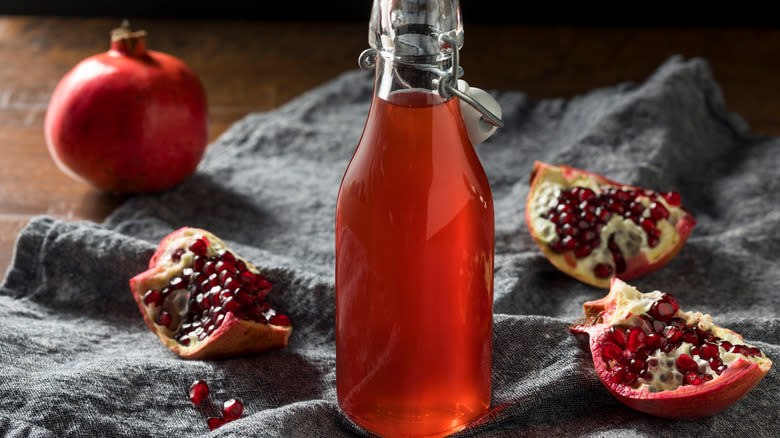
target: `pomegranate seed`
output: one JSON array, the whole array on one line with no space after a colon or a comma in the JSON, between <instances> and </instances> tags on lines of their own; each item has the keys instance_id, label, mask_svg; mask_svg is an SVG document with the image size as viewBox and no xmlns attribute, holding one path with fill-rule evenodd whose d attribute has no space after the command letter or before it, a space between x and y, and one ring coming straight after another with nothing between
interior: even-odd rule
<instances>
[{"instance_id":1,"label":"pomegranate seed","mask_svg":"<svg viewBox=\"0 0 780 438\"><path fill-rule=\"evenodd\" d=\"M694 345L694 346L698 346L699 342L698 338L694 332L690 330L685 330L683 333L682 337L682 341L690 343Z\"/></svg>"},{"instance_id":2,"label":"pomegranate seed","mask_svg":"<svg viewBox=\"0 0 780 438\"><path fill-rule=\"evenodd\" d=\"M677 342L671 342L667 340L667 344L663 347L662 346L662 351L667 352L667 353L672 351L675 350L680 347L681 343Z\"/></svg>"},{"instance_id":3,"label":"pomegranate seed","mask_svg":"<svg viewBox=\"0 0 780 438\"><path fill-rule=\"evenodd\" d=\"M634 197L633 191L625 190L618 190L615 194L614 196L616 200L622 203L626 203L631 201Z\"/></svg>"},{"instance_id":4,"label":"pomegranate seed","mask_svg":"<svg viewBox=\"0 0 780 438\"><path fill-rule=\"evenodd\" d=\"M657 333L651 333L645 337L645 344L649 349L654 350L661 348L665 345L667 341L664 337Z\"/></svg>"},{"instance_id":5,"label":"pomegranate seed","mask_svg":"<svg viewBox=\"0 0 780 438\"><path fill-rule=\"evenodd\" d=\"M176 249L171 255L171 259L175 262L179 262L181 260L181 256L183 255L185 251L183 248L178 248L180 249Z\"/></svg>"},{"instance_id":6,"label":"pomegranate seed","mask_svg":"<svg viewBox=\"0 0 780 438\"><path fill-rule=\"evenodd\" d=\"M677 368L682 372L687 372L698 371L698 363L690 356L686 354L681 354L677 359L676 364Z\"/></svg>"},{"instance_id":7,"label":"pomegranate seed","mask_svg":"<svg viewBox=\"0 0 780 438\"><path fill-rule=\"evenodd\" d=\"M172 317L170 313L166 311L162 311L158 316L158 323L163 326L168 327L170 323L171 325L172 319Z\"/></svg>"},{"instance_id":8,"label":"pomegranate seed","mask_svg":"<svg viewBox=\"0 0 780 438\"><path fill-rule=\"evenodd\" d=\"M160 306L163 301L163 297L160 291L154 290L149 290L144 294L143 301L146 306L153 305Z\"/></svg>"},{"instance_id":9,"label":"pomegranate seed","mask_svg":"<svg viewBox=\"0 0 780 438\"><path fill-rule=\"evenodd\" d=\"M230 421L236 420L240 417L243 412L243 404L239 400L235 399L231 399L225 402L224 402L222 411L224 418Z\"/></svg>"},{"instance_id":10,"label":"pomegranate seed","mask_svg":"<svg viewBox=\"0 0 780 438\"><path fill-rule=\"evenodd\" d=\"M219 257L223 260L232 264L236 263L236 259L235 257L230 251L224 250L220 250L218 253Z\"/></svg>"},{"instance_id":11,"label":"pomegranate seed","mask_svg":"<svg viewBox=\"0 0 780 438\"><path fill-rule=\"evenodd\" d=\"M632 351L637 351L643 344L645 337L645 335L639 327L630 327L626 332L626 348Z\"/></svg>"},{"instance_id":12,"label":"pomegranate seed","mask_svg":"<svg viewBox=\"0 0 780 438\"><path fill-rule=\"evenodd\" d=\"M653 320L652 323L652 331L655 333L663 333L663 330L665 326L664 322L659 320Z\"/></svg>"},{"instance_id":13,"label":"pomegranate seed","mask_svg":"<svg viewBox=\"0 0 780 438\"><path fill-rule=\"evenodd\" d=\"M605 361L613 360L618 362L622 357L623 350L616 344L611 342L608 342L603 345L602 350L602 356Z\"/></svg>"},{"instance_id":14,"label":"pomegranate seed","mask_svg":"<svg viewBox=\"0 0 780 438\"><path fill-rule=\"evenodd\" d=\"M588 256L591 252L591 248L588 246L581 246L577 248L576 248L574 252L576 258L583 258Z\"/></svg>"},{"instance_id":15,"label":"pomegranate seed","mask_svg":"<svg viewBox=\"0 0 780 438\"><path fill-rule=\"evenodd\" d=\"M239 301L233 297L229 297L222 303L222 307L228 312L236 314L241 310L241 305Z\"/></svg>"},{"instance_id":16,"label":"pomegranate seed","mask_svg":"<svg viewBox=\"0 0 780 438\"><path fill-rule=\"evenodd\" d=\"M648 313L656 319L666 322L671 321L674 315L679 310L679 305L674 297L668 294L663 294L661 298L652 305Z\"/></svg>"},{"instance_id":17,"label":"pomegranate seed","mask_svg":"<svg viewBox=\"0 0 780 438\"><path fill-rule=\"evenodd\" d=\"M648 246L652 248L653 248L657 247L660 242L660 238L656 236L648 236Z\"/></svg>"},{"instance_id":18,"label":"pomegranate seed","mask_svg":"<svg viewBox=\"0 0 780 438\"><path fill-rule=\"evenodd\" d=\"M633 215L637 216L642 214L644 210L645 207L639 202L632 202L629 206L629 211L634 214Z\"/></svg>"},{"instance_id":19,"label":"pomegranate seed","mask_svg":"<svg viewBox=\"0 0 780 438\"><path fill-rule=\"evenodd\" d=\"M272 287L271 283L264 277L261 275L256 275L256 285L258 289L258 290L262 290L269 289Z\"/></svg>"},{"instance_id":20,"label":"pomegranate seed","mask_svg":"<svg viewBox=\"0 0 780 438\"><path fill-rule=\"evenodd\" d=\"M187 286L186 282L182 277L176 276L169 281L169 287L173 290L184 288Z\"/></svg>"},{"instance_id":21,"label":"pomegranate seed","mask_svg":"<svg viewBox=\"0 0 780 438\"><path fill-rule=\"evenodd\" d=\"M627 210L626 209L622 204L615 202L616 203L609 204L608 208L614 213L621 215L625 214Z\"/></svg>"},{"instance_id":22,"label":"pomegranate seed","mask_svg":"<svg viewBox=\"0 0 780 438\"><path fill-rule=\"evenodd\" d=\"M727 367L728 366L724 364L717 367L714 371L715 371L717 375L721 375L722 373L726 371Z\"/></svg>"},{"instance_id":23,"label":"pomegranate seed","mask_svg":"<svg viewBox=\"0 0 780 438\"><path fill-rule=\"evenodd\" d=\"M291 325L289 318L286 315L282 314L276 314L269 319L268 322L273 325L286 327Z\"/></svg>"},{"instance_id":24,"label":"pomegranate seed","mask_svg":"<svg viewBox=\"0 0 780 438\"><path fill-rule=\"evenodd\" d=\"M627 266L622 254L613 252L612 254L613 256L613 260L615 264L615 269L618 274L619 274L625 271Z\"/></svg>"},{"instance_id":25,"label":"pomegranate seed","mask_svg":"<svg viewBox=\"0 0 780 438\"><path fill-rule=\"evenodd\" d=\"M249 285L255 283L255 274L249 271L243 271L239 276L239 280L240 280L242 284Z\"/></svg>"},{"instance_id":26,"label":"pomegranate seed","mask_svg":"<svg viewBox=\"0 0 780 438\"><path fill-rule=\"evenodd\" d=\"M238 302L242 304L248 304L253 302L253 297L244 289L238 289L235 294L235 297Z\"/></svg>"},{"instance_id":27,"label":"pomegranate seed","mask_svg":"<svg viewBox=\"0 0 780 438\"><path fill-rule=\"evenodd\" d=\"M638 373L646 369L647 365L645 361L637 359L634 359L630 361L629 365L632 370Z\"/></svg>"},{"instance_id":28,"label":"pomegranate seed","mask_svg":"<svg viewBox=\"0 0 780 438\"><path fill-rule=\"evenodd\" d=\"M568 204L559 204L556 208L556 210L560 213L567 213L571 214L574 210L574 209L575 208Z\"/></svg>"},{"instance_id":29,"label":"pomegranate seed","mask_svg":"<svg viewBox=\"0 0 780 438\"><path fill-rule=\"evenodd\" d=\"M207 419L207 424L210 430L214 430L220 427L229 422L230 421L225 418L221 417L211 417Z\"/></svg>"},{"instance_id":30,"label":"pomegranate seed","mask_svg":"<svg viewBox=\"0 0 780 438\"><path fill-rule=\"evenodd\" d=\"M602 263L598 264L594 267L594 272L596 276L602 278L606 278L610 277L613 273L613 268L609 265Z\"/></svg>"},{"instance_id":31,"label":"pomegranate seed","mask_svg":"<svg viewBox=\"0 0 780 438\"><path fill-rule=\"evenodd\" d=\"M680 341L682 337L682 331L676 327L671 326L667 326L663 333L669 344L676 343Z\"/></svg>"},{"instance_id":32,"label":"pomegranate seed","mask_svg":"<svg viewBox=\"0 0 780 438\"><path fill-rule=\"evenodd\" d=\"M657 221L662 219L666 219L669 217L669 213L667 209L661 204L656 202L650 203L650 213L651 217Z\"/></svg>"},{"instance_id":33,"label":"pomegranate seed","mask_svg":"<svg viewBox=\"0 0 780 438\"><path fill-rule=\"evenodd\" d=\"M568 250L572 250L576 248L577 242L572 236L567 235L562 239L562 243L565 249Z\"/></svg>"},{"instance_id":34,"label":"pomegranate seed","mask_svg":"<svg viewBox=\"0 0 780 438\"><path fill-rule=\"evenodd\" d=\"M201 380L197 380L189 387L189 397L194 405L198 405L209 396L209 388L206 382Z\"/></svg>"},{"instance_id":35,"label":"pomegranate seed","mask_svg":"<svg viewBox=\"0 0 780 438\"><path fill-rule=\"evenodd\" d=\"M662 196L666 201L668 204L675 207L680 205L681 203L681 197L679 193L672 191L671 192L667 192L662 194Z\"/></svg>"},{"instance_id":36,"label":"pomegranate seed","mask_svg":"<svg viewBox=\"0 0 780 438\"><path fill-rule=\"evenodd\" d=\"M566 237L576 237L579 233L579 229L578 227L567 224L562 226L560 231L564 235L564 239Z\"/></svg>"},{"instance_id":37,"label":"pomegranate seed","mask_svg":"<svg viewBox=\"0 0 780 438\"><path fill-rule=\"evenodd\" d=\"M723 366L723 363L719 358L715 357L709 360L709 364L711 369L716 370L720 367Z\"/></svg>"},{"instance_id":38,"label":"pomegranate seed","mask_svg":"<svg viewBox=\"0 0 780 438\"><path fill-rule=\"evenodd\" d=\"M204 256L206 255L208 247L207 241L203 238L199 238L194 241L189 247L190 251L191 251L197 255Z\"/></svg>"},{"instance_id":39,"label":"pomegranate seed","mask_svg":"<svg viewBox=\"0 0 780 438\"><path fill-rule=\"evenodd\" d=\"M594 191L588 188L581 188L581 189L578 195L578 199L581 201L588 201L592 200L596 198L596 195Z\"/></svg>"},{"instance_id":40,"label":"pomegranate seed","mask_svg":"<svg viewBox=\"0 0 780 438\"><path fill-rule=\"evenodd\" d=\"M720 346L721 347L725 350L729 352L732 347L732 344L729 342L724 340L719 342Z\"/></svg>"},{"instance_id":41,"label":"pomegranate seed","mask_svg":"<svg viewBox=\"0 0 780 438\"><path fill-rule=\"evenodd\" d=\"M578 207L581 212L580 216L582 217L586 214L592 214L595 212L596 206L593 204L586 201L579 203Z\"/></svg>"},{"instance_id":42,"label":"pomegranate seed","mask_svg":"<svg viewBox=\"0 0 780 438\"><path fill-rule=\"evenodd\" d=\"M198 272L203 272L205 264L207 260L206 258L202 256L196 255L193 259L193 269Z\"/></svg>"},{"instance_id":43,"label":"pomegranate seed","mask_svg":"<svg viewBox=\"0 0 780 438\"><path fill-rule=\"evenodd\" d=\"M750 348L744 345L734 345L729 351L729 352L739 354L746 356L752 356Z\"/></svg>"},{"instance_id":44,"label":"pomegranate seed","mask_svg":"<svg viewBox=\"0 0 780 438\"><path fill-rule=\"evenodd\" d=\"M690 372L685 375L685 382L686 384L695 385L699 385L703 383L703 381L701 377L695 372Z\"/></svg>"},{"instance_id":45,"label":"pomegranate seed","mask_svg":"<svg viewBox=\"0 0 780 438\"><path fill-rule=\"evenodd\" d=\"M595 214L597 218L600 222L606 223L612 215L610 211L606 208L599 207L596 211Z\"/></svg>"},{"instance_id":46,"label":"pomegranate seed","mask_svg":"<svg viewBox=\"0 0 780 438\"><path fill-rule=\"evenodd\" d=\"M652 219L648 218L644 218L646 219L642 220L641 225L642 229L649 234L656 232L657 230L655 222Z\"/></svg>"},{"instance_id":47,"label":"pomegranate seed","mask_svg":"<svg viewBox=\"0 0 780 438\"><path fill-rule=\"evenodd\" d=\"M582 229L586 229L589 228L591 224L594 224L597 220L597 216L592 212L585 212L581 215L581 219L579 223L579 227Z\"/></svg>"},{"instance_id":48,"label":"pomegranate seed","mask_svg":"<svg viewBox=\"0 0 780 438\"><path fill-rule=\"evenodd\" d=\"M621 348L625 346L625 329L621 327L617 326L611 326L607 333L607 338Z\"/></svg>"},{"instance_id":49,"label":"pomegranate seed","mask_svg":"<svg viewBox=\"0 0 780 438\"><path fill-rule=\"evenodd\" d=\"M231 263L223 260L219 260L215 265L215 271L218 273L231 273L235 271L236 270L235 266Z\"/></svg>"}]
</instances>

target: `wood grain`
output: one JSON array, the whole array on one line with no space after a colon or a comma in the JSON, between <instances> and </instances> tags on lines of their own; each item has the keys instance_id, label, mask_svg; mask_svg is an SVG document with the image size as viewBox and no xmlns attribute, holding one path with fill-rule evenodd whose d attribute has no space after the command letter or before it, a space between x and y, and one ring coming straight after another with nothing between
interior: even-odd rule
<instances>
[{"instance_id":1,"label":"wood grain","mask_svg":"<svg viewBox=\"0 0 780 438\"><path fill-rule=\"evenodd\" d=\"M721 84L729 109L742 115L755 131L780 136L780 88L774 83L780 75L780 28L715 27L624 27L467 25L462 60L468 82L481 88L522 90L535 99L576 96L595 88L627 81L642 82L671 55L706 58L712 67L716 80ZM62 174L49 158L42 132L47 102L59 79L82 58L107 50L109 31L121 21L117 18L0 17L0 245L0 279L11 259L13 244L20 229L34 215L47 214L66 220L101 221L126 198L101 193ZM346 22L324 23L203 20L140 19L132 24L148 31L148 47L178 56L200 75L209 96L210 140L216 139L232 123L251 112L271 110L344 71L357 68L357 56L367 45L367 23Z\"/></svg>"}]
</instances>

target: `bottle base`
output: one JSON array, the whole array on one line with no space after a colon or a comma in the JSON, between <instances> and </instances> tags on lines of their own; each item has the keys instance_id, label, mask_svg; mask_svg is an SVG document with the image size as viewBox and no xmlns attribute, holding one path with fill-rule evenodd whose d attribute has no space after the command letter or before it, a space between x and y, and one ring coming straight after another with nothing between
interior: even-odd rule
<instances>
[{"instance_id":1,"label":"bottle base","mask_svg":"<svg viewBox=\"0 0 780 438\"><path fill-rule=\"evenodd\" d=\"M341 407L346 416L359 427L384 438L435 438L444 437L457 432L463 429L487 412L488 406L477 410L467 408L462 405L415 416L395 414L392 409L377 409L372 412L350 413Z\"/></svg>"}]
</instances>

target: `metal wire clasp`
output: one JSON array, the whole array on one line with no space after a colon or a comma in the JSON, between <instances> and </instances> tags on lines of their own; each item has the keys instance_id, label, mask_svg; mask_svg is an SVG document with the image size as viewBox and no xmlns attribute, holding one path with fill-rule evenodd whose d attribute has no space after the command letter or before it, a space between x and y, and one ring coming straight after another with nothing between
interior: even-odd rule
<instances>
[{"instance_id":1,"label":"metal wire clasp","mask_svg":"<svg viewBox=\"0 0 780 438\"><path fill-rule=\"evenodd\" d=\"M497 116L470 95L458 89L458 74L461 70L459 62L459 52L456 38L451 35L445 33L439 36L441 40L449 44L453 48L452 53L452 64L450 70L441 75L438 81L438 88L439 94L443 97L448 98L454 95L474 108L482 114L481 120L489 124L500 128L504 126L503 120Z\"/></svg>"},{"instance_id":2,"label":"metal wire clasp","mask_svg":"<svg viewBox=\"0 0 780 438\"><path fill-rule=\"evenodd\" d=\"M488 109L469 94L458 89L458 78L462 71L459 62L459 53L457 41L455 37L447 33L444 33L439 36L440 40L448 44L452 47L452 62L449 70L436 70L439 77L436 81L439 95L445 98L448 98L454 95L478 111L482 115L479 119L490 125L500 128L504 126L503 120ZM365 50L360 54L358 62L361 69L366 70L372 69L376 64L377 50L370 48Z\"/></svg>"}]
</instances>

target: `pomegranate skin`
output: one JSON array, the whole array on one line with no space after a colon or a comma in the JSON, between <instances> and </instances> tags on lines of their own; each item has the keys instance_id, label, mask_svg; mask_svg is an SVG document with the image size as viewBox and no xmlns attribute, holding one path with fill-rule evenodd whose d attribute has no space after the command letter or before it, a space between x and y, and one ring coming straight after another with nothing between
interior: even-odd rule
<instances>
[{"instance_id":1,"label":"pomegranate skin","mask_svg":"<svg viewBox=\"0 0 780 438\"><path fill-rule=\"evenodd\" d=\"M612 325L608 322L615 319L614 315L619 314L618 303L625 300L621 295L621 290L629 286L619 279L613 277L609 294L603 298L584 303L585 321L570 328L574 334L587 334L594 367L600 379L609 392L624 404L636 410L660 417L672 419L695 419L713 415L729 407L742 398L759 383L771 368L772 362L766 357L756 363L738 357L721 375L699 385L685 385L669 391L653 392L641 387L637 388L616 382L603 358L603 349L605 344L599 342L603 335ZM742 337L725 328L717 327L718 332L729 332L741 339Z\"/></svg>"},{"instance_id":2,"label":"pomegranate skin","mask_svg":"<svg viewBox=\"0 0 780 438\"><path fill-rule=\"evenodd\" d=\"M109 51L89 57L79 63L63 77L56 87L49 103L45 121L45 135L49 152L56 163L65 173L103 190L119 193L130 193L160 191L178 184L194 172L202 157L208 142L207 97L201 81L183 61L164 53L146 50L142 34L129 33L113 41Z\"/></svg>"}]
</instances>

